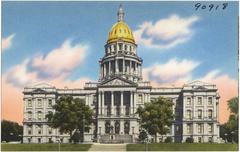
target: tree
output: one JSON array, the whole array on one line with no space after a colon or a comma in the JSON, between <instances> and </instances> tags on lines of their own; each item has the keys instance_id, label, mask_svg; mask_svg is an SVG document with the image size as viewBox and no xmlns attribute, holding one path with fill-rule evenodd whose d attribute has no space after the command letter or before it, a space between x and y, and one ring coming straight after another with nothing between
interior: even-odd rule
<instances>
[{"instance_id":1,"label":"tree","mask_svg":"<svg viewBox=\"0 0 240 152\"><path fill-rule=\"evenodd\" d=\"M231 113L229 117L228 122L220 126L220 137L224 139L229 142L235 141L233 142L238 142L238 119L239 121L238 116L238 97L235 97L229 100L228 101L228 107Z\"/></svg>"},{"instance_id":2,"label":"tree","mask_svg":"<svg viewBox=\"0 0 240 152\"><path fill-rule=\"evenodd\" d=\"M85 101L83 99L75 98L71 97L73 96L61 96L56 102L56 104L52 107L55 111L55 113L50 113L46 116L48 120L50 126L54 128L58 128L61 133L68 133L70 136L70 143L72 140L72 136L75 131L80 131L80 132L82 136L82 142L83 140L84 131L88 131L92 122L92 118L94 113L88 105L85 105Z\"/></svg>"},{"instance_id":3,"label":"tree","mask_svg":"<svg viewBox=\"0 0 240 152\"><path fill-rule=\"evenodd\" d=\"M148 137L148 136L145 130L141 130L139 134L139 137L138 138L140 142L144 143L144 142Z\"/></svg>"},{"instance_id":4,"label":"tree","mask_svg":"<svg viewBox=\"0 0 240 152\"><path fill-rule=\"evenodd\" d=\"M15 122L4 120L2 120L1 123L1 140L4 141L8 142L11 141L20 141L22 140L23 130L23 126L22 126Z\"/></svg>"},{"instance_id":5,"label":"tree","mask_svg":"<svg viewBox=\"0 0 240 152\"><path fill-rule=\"evenodd\" d=\"M146 103L144 105L144 107L139 107L137 110L137 114L139 115L140 119L140 123L142 127L142 128L146 129L149 134L155 136L155 143L157 140L157 134L158 134L162 135L167 133L171 130L169 128L172 124L173 118L174 118L172 106L173 106L173 103L171 99L169 98L160 97L152 100L150 101L152 102Z\"/></svg>"},{"instance_id":6,"label":"tree","mask_svg":"<svg viewBox=\"0 0 240 152\"><path fill-rule=\"evenodd\" d=\"M165 139L165 143L172 143L173 140L172 137L168 137Z\"/></svg>"}]
</instances>

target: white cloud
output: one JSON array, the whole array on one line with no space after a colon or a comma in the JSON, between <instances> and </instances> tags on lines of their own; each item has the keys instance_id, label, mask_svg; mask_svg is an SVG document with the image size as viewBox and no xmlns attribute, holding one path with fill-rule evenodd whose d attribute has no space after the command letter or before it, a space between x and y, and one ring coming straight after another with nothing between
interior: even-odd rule
<instances>
[{"instance_id":1,"label":"white cloud","mask_svg":"<svg viewBox=\"0 0 240 152\"><path fill-rule=\"evenodd\" d=\"M53 76L59 75L60 73L64 72L68 72L74 69L75 68L85 60L83 59L85 59L88 47L87 45L80 44L72 45L71 42L72 41L66 40L62 45L60 48L57 48L51 51L46 55L39 55L35 57L32 61L33 68L34 67L38 68L42 71Z\"/></svg>"},{"instance_id":2,"label":"white cloud","mask_svg":"<svg viewBox=\"0 0 240 152\"><path fill-rule=\"evenodd\" d=\"M15 36L15 34L12 34L6 38L3 38L2 41L2 51L3 51L11 47L13 39Z\"/></svg>"},{"instance_id":3,"label":"white cloud","mask_svg":"<svg viewBox=\"0 0 240 152\"><path fill-rule=\"evenodd\" d=\"M165 63L161 64L157 63L150 67L144 68L143 71L143 75L145 79L153 79L158 82L167 83L174 83L177 81L181 80L186 82L186 81L191 79L191 73L199 64L199 62L185 59L181 60L176 60L178 59L175 58L171 59Z\"/></svg>"},{"instance_id":4,"label":"white cloud","mask_svg":"<svg viewBox=\"0 0 240 152\"><path fill-rule=\"evenodd\" d=\"M138 44L151 48L163 49L167 49L175 46L178 44L183 43L187 41L192 37L193 31L190 27L199 19L197 16L193 16L186 18L182 18L177 15L172 15L168 18L158 20L155 24L151 22L145 22L139 26L139 27L134 33L135 38Z\"/></svg>"},{"instance_id":5,"label":"white cloud","mask_svg":"<svg viewBox=\"0 0 240 152\"><path fill-rule=\"evenodd\" d=\"M30 72L28 68L28 65L30 61L30 59L25 59L22 63L13 67L5 74L2 76L8 81L9 81L18 86L23 86L28 84L33 83L39 80L38 77L38 73L36 71Z\"/></svg>"}]
</instances>

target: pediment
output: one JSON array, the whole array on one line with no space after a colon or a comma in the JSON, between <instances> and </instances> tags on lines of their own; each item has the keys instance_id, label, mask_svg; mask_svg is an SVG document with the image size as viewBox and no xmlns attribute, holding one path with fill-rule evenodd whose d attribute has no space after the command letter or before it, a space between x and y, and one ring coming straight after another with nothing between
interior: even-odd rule
<instances>
[{"instance_id":1,"label":"pediment","mask_svg":"<svg viewBox=\"0 0 240 152\"><path fill-rule=\"evenodd\" d=\"M207 88L203 86L195 86L194 89L197 90L206 90Z\"/></svg>"},{"instance_id":2,"label":"pediment","mask_svg":"<svg viewBox=\"0 0 240 152\"><path fill-rule=\"evenodd\" d=\"M46 93L46 91L42 89L38 88L34 90L33 89L33 93Z\"/></svg>"},{"instance_id":3,"label":"pediment","mask_svg":"<svg viewBox=\"0 0 240 152\"><path fill-rule=\"evenodd\" d=\"M102 86L134 86L137 84L135 83L130 81L122 78L116 77L117 78L113 78L109 80L107 80L101 83Z\"/></svg>"}]
</instances>

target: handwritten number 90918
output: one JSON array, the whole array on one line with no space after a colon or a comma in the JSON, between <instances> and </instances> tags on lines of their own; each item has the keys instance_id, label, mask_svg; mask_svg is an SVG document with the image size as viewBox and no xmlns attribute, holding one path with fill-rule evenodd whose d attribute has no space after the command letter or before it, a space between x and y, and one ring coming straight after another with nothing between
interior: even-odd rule
<instances>
[{"instance_id":1,"label":"handwritten number 90918","mask_svg":"<svg viewBox=\"0 0 240 152\"><path fill-rule=\"evenodd\" d=\"M212 4L207 5L199 3L197 3L195 4L195 8L196 12L198 10L205 10L205 9L210 11L215 10L221 9L224 10L227 8L228 4L229 3L223 3L218 5Z\"/></svg>"}]
</instances>

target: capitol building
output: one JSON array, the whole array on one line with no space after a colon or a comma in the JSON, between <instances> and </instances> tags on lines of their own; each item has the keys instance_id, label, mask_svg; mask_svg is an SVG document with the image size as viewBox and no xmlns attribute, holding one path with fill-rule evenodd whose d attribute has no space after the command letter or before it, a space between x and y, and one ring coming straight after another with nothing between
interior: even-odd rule
<instances>
[{"instance_id":1,"label":"capitol building","mask_svg":"<svg viewBox=\"0 0 240 152\"><path fill-rule=\"evenodd\" d=\"M89 131L84 133L84 142L91 142L96 141L101 143L105 143L110 141L130 143L137 142L140 129L139 118L137 114L135 114L138 107L141 106L155 98L162 96L171 98L174 104L172 108L175 116L169 133L157 136L157 142L163 142L168 137L172 137L173 141L181 143L186 141L188 137L194 138L194 142L220 142L219 131L219 97L218 90L214 84L209 84L197 81L181 86L183 87L153 88L149 81L143 81L142 71L143 59L138 56L136 43L131 29L124 21L125 12L121 6L117 13L118 18L116 23L112 27L108 34L108 38L104 47L105 55L99 61L99 78L97 82L86 82L84 88L68 89L70 88L59 89L48 84L41 84L25 87L23 92L24 96L24 117L23 124L24 128L23 135L23 143L41 143L56 142L59 140L63 143L68 143L70 135L60 133L57 129L49 127L45 116L50 112L54 112L53 106L58 98L65 95L68 95L85 100L85 104L91 107L95 112L94 123L91 124Z\"/></svg>"}]
</instances>

